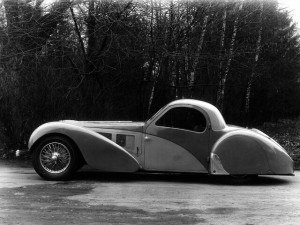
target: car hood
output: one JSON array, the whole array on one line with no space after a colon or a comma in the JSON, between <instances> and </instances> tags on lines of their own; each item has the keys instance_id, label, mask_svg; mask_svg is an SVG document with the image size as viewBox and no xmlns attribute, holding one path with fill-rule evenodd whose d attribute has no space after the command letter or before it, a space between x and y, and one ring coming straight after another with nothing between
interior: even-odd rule
<instances>
[{"instance_id":1,"label":"car hood","mask_svg":"<svg viewBox=\"0 0 300 225\"><path fill-rule=\"evenodd\" d=\"M61 122L70 124L87 128L94 130L101 129L107 129L124 130L138 132L142 132L143 130L143 126L146 124L143 122L121 121L85 121L67 120L62 120Z\"/></svg>"}]
</instances>

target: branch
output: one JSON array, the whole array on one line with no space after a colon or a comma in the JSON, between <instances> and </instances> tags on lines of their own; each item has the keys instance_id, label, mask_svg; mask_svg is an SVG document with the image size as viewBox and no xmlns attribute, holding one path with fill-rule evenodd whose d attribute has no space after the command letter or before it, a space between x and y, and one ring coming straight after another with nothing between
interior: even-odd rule
<instances>
[{"instance_id":1,"label":"branch","mask_svg":"<svg viewBox=\"0 0 300 225\"><path fill-rule=\"evenodd\" d=\"M71 11L72 18L74 22L75 27L75 31L78 37L78 41L80 42L82 52L84 57L85 62L86 66L88 61L87 59L86 52L85 50L83 41L78 27L77 21L75 17L74 11L72 7L70 7L70 11Z\"/></svg>"}]
</instances>

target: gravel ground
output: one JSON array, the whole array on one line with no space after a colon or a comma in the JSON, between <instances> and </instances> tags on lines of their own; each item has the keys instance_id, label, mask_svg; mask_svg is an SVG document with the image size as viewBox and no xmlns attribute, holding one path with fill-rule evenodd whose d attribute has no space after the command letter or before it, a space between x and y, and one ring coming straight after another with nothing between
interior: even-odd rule
<instances>
[{"instance_id":1,"label":"gravel ground","mask_svg":"<svg viewBox=\"0 0 300 225\"><path fill-rule=\"evenodd\" d=\"M255 180L249 181L242 184L232 183L228 176L185 175L179 174L122 174L100 173L89 168L85 168L77 173L71 181L61 182L50 182L41 179L28 164L14 162L0 161L0 224L83 224L215 224L296 224L300 224L300 172L296 171L296 176L292 177L280 176L261 176Z\"/></svg>"}]
</instances>

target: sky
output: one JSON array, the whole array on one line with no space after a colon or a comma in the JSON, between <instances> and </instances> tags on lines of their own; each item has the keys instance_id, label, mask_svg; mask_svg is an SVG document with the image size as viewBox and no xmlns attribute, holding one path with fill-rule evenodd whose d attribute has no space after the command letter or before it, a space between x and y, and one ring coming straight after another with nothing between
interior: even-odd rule
<instances>
[{"instance_id":1,"label":"sky","mask_svg":"<svg viewBox=\"0 0 300 225\"><path fill-rule=\"evenodd\" d=\"M281 8L285 8L289 11L292 18L293 18L294 22L296 22L298 26L298 32L300 35L300 0L278 0L280 9ZM55 0L45 0L44 3L46 5L50 4Z\"/></svg>"},{"instance_id":2,"label":"sky","mask_svg":"<svg viewBox=\"0 0 300 225\"><path fill-rule=\"evenodd\" d=\"M281 8L286 8L290 13L290 14L294 21L295 22L297 23L298 31L299 35L300 33L300 0L278 0L280 9Z\"/></svg>"}]
</instances>

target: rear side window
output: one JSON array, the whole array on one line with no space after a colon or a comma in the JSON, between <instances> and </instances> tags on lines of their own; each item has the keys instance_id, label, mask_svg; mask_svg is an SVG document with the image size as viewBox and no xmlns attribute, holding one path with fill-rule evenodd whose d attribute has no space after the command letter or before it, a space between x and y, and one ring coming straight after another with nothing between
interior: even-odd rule
<instances>
[{"instance_id":1,"label":"rear side window","mask_svg":"<svg viewBox=\"0 0 300 225\"><path fill-rule=\"evenodd\" d=\"M206 128L206 120L204 115L199 111L193 108L183 107L176 107L178 108L173 108L166 112L156 123L157 126L161 126L165 127L176 128L193 131L198 132L203 132Z\"/></svg>"}]
</instances>

